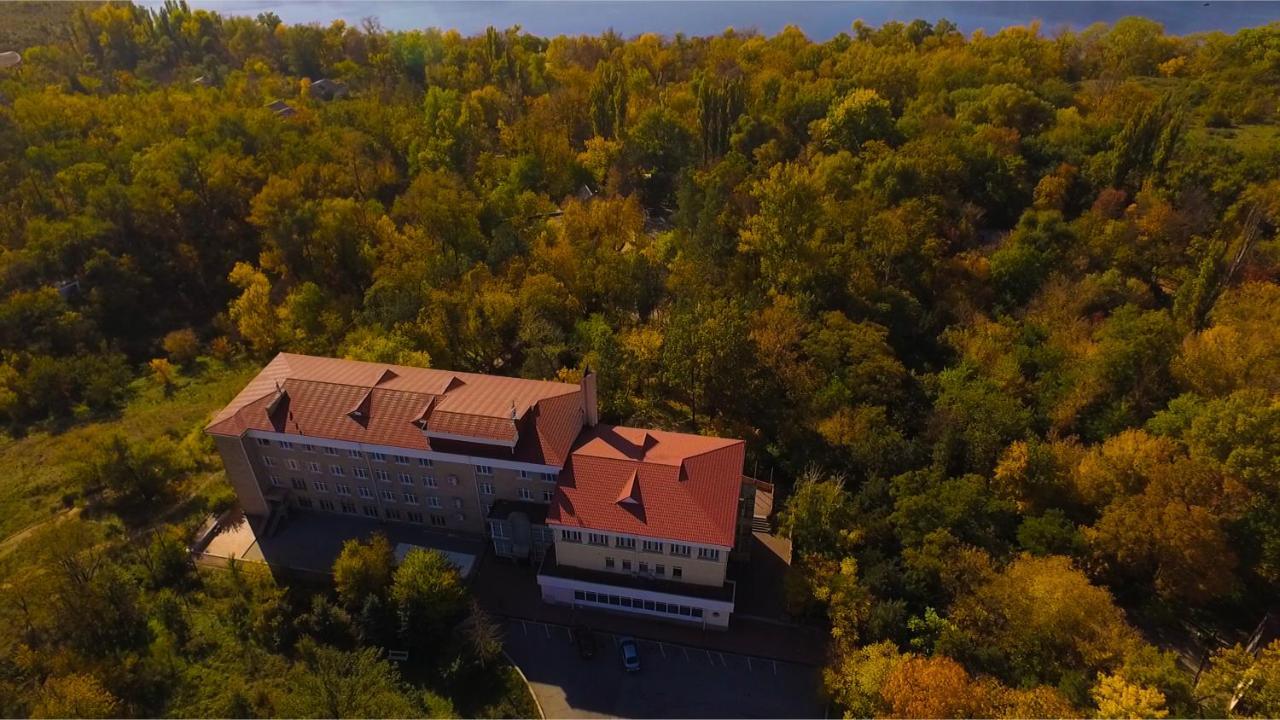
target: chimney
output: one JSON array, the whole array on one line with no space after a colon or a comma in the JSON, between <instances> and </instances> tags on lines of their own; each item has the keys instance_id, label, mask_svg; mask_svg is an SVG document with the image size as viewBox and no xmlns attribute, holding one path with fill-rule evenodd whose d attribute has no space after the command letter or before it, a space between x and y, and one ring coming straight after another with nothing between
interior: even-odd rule
<instances>
[{"instance_id":1,"label":"chimney","mask_svg":"<svg viewBox=\"0 0 1280 720\"><path fill-rule=\"evenodd\" d=\"M580 385L582 394L583 412L584 421L587 426L595 426L598 422L597 380L596 375L589 367L585 365Z\"/></svg>"}]
</instances>

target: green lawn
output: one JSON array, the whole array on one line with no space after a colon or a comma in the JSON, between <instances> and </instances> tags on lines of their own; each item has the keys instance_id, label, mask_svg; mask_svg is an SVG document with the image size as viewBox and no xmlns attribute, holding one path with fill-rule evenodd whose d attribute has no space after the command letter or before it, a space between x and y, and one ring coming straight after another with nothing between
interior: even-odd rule
<instances>
[{"instance_id":1,"label":"green lawn","mask_svg":"<svg viewBox=\"0 0 1280 720\"><path fill-rule=\"evenodd\" d=\"M37 432L22 438L0 438L0 467L5 469L0 477L0 543L29 527L43 522L70 507L77 500L76 468L104 440L118 433L132 440L153 440L165 435L179 439L205 424L212 413L231 399L255 373L257 368L228 368L217 363L209 363L190 378L183 378L169 397L149 378L141 378L133 384L133 398L116 418L84 423L60 433ZM191 478L192 491L209 487L215 473L198 473Z\"/></svg>"}]
</instances>

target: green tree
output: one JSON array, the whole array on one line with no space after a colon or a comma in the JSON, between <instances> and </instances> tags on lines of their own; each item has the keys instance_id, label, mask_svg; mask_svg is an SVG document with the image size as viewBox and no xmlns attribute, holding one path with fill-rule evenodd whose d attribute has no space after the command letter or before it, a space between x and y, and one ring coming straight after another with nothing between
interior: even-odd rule
<instances>
[{"instance_id":1,"label":"green tree","mask_svg":"<svg viewBox=\"0 0 1280 720\"><path fill-rule=\"evenodd\" d=\"M342 550L333 566L334 584L340 600L349 609L361 609L370 596L384 596L392 585L394 558L390 542L383 533L375 533L364 541L353 539L344 542Z\"/></svg>"}]
</instances>

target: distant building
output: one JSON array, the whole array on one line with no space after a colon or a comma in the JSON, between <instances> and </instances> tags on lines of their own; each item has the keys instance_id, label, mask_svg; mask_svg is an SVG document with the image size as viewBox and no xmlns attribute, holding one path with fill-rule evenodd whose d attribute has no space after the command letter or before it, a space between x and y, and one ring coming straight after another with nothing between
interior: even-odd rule
<instances>
[{"instance_id":1,"label":"distant building","mask_svg":"<svg viewBox=\"0 0 1280 720\"><path fill-rule=\"evenodd\" d=\"M283 101L284 100L277 100L265 106L272 111L279 117L291 117L297 114L297 110Z\"/></svg>"},{"instance_id":2,"label":"distant building","mask_svg":"<svg viewBox=\"0 0 1280 720\"><path fill-rule=\"evenodd\" d=\"M204 87L211 87L214 85L214 81L207 76L201 75L190 82L193 85Z\"/></svg>"},{"instance_id":3,"label":"distant building","mask_svg":"<svg viewBox=\"0 0 1280 720\"><path fill-rule=\"evenodd\" d=\"M725 577L729 554L749 533L756 482L743 476L743 441L598 424L596 375L588 370L578 385L281 353L272 360L208 425L247 518L266 533L293 508L352 515L489 539L495 555L536 564L544 601L638 614L718 628L726 627L734 605L735 585Z\"/></svg>"},{"instance_id":4,"label":"distant building","mask_svg":"<svg viewBox=\"0 0 1280 720\"><path fill-rule=\"evenodd\" d=\"M341 81L329 79L321 79L310 83L308 88L308 92L311 97L327 101L343 98L349 96L349 90L347 84Z\"/></svg>"}]
</instances>

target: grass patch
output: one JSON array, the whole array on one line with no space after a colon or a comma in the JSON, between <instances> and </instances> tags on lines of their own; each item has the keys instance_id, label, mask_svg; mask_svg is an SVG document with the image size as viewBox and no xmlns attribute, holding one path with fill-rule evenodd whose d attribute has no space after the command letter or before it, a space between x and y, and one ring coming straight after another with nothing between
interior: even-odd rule
<instances>
[{"instance_id":1,"label":"grass patch","mask_svg":"<svg viewBox=\"0 0 1280 720\"><path fill-rule=\"evenodd\" d=\"M142 378L134 383L132 398L116 418L85 423L60 433L35 432L23 438L0 438L0 467L8 469L0 479L0 544L20 532L70 509L78 498L77 468L104 441L118 433L133 441L152 441L164 435L179 439L203 425L212 413L231 399L256 372L257 368L227 367L211 362L183 381L168 395L150 379ZM183 491L216 493L215 476L220 477L222 472L193 474Z\"/></svg>"}]
</instances>

